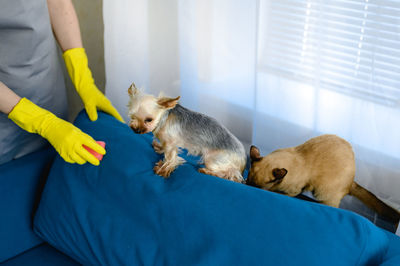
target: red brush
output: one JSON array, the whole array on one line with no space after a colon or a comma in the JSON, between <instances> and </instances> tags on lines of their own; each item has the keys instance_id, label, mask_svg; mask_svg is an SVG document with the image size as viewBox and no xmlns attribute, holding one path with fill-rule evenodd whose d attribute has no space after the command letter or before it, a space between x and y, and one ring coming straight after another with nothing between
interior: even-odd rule
<instances>
[{"instance_id":1,"label":"red brush","mask_svg":"<svg viewBox=\"0 0 400 266\"><path fill-rule=\"evenodd\" d=\"M99 161L101 161L103 157L103 155L98 153L85 145L83 145L83 147L96 157ZM103 141L96 141L98 144L104 148L105 148L105 142Z\"/></svg>"}]
</instances>

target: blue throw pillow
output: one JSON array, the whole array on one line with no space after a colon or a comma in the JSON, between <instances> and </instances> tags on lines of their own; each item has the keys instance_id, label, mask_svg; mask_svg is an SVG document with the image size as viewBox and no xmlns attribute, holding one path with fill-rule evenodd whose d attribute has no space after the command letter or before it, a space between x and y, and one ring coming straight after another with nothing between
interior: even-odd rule
<instances>
[{"instance_id":1,"label":"blue throw pillow","mask_svg":"<svg viewBox=\"0 0 400 266\"><path fill-rule=\"evenodd\" d=\"M75 124L96 139L105 141L107 153L98 167L87 164L82 166L65 163L59 156L52 167L34 222L36 232L47 242L83 264L100 265L331 265L353 265L380 264L389 244L387 234L362 217L347 211L303 201L214 177L198 173L197 158L190 157L188 162L178 167L168 180L153 173L153 166L162 157L153 151L151 135L140 135L133 133L129 127L100 112L97 122L91 122L85 113L81 113Z\"/></svg>"}]
</instances>

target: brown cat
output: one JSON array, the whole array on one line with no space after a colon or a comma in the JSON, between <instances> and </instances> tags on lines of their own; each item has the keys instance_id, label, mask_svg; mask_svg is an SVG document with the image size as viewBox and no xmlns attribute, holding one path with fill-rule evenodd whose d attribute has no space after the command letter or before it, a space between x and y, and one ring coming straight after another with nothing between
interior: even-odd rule
<instances>
[{"instance_id":1,"label":"brown cat","mask_svg":"<svg viewBox=\"0 0 400 266\"><path fill-rule=\"evenodd\" d=\"M322 135L311 139L299 146L276 150L264 157L261 157L258 148L253 145L250 150L251 168L247 180L247 184L268 190L277 192L291 196L296 196L305 191L312 191L314 197L322 203L334 207L338 207L343 197L348 194L352 195L358 198L368 206L379 214L393 221L397 222L400 218L400 213L387 205L370 192L354 182L355 170L355 164L354 153L350 144L345 140L335 135Z\"/></svg>"}]
</instances>

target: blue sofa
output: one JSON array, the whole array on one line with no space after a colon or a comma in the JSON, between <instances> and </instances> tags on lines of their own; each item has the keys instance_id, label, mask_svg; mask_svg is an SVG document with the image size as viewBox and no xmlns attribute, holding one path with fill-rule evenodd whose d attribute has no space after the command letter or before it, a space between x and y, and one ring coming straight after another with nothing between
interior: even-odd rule
<instances>
[{"instance_id":1,"label":"blue sofa","mask_svg":"<svg viewBox=\"0 0 400 266\"><path fill-rule=\"evenodd\" d=\"M100 112L97 122L90 122L85 113L81 113L74 124L98 140L105 140L107 153L99 167L89 165L79 166L65 163L50 147L0 166L0 208L2 215L0 222L0 263L7 265L127 265L149 264L162 265L392 265L400 265L400 237L377 227L365 218L351 212L297 199L198 173L197 157L182 154L188 162L176 169L169 179L164 179L154 174L151 167L161 158L151 147L151 135L136 135L127 126Z\"/></svg>"},{"instance_id":2,"label":"blue sofa","mask_svg":"<svg viewBox=\"0 0 400 266\"><path fill-rule=\"evenodd\" d=\"M45 183L50 168L56 154L50 146L41 150L5 164L0 165L0 207L1 214L0 225L0 264L7 265L81 265L57 250L46 243L33 232L33 219L34 213L39 203L41 192Z\"/></svg>"}]
</instances>

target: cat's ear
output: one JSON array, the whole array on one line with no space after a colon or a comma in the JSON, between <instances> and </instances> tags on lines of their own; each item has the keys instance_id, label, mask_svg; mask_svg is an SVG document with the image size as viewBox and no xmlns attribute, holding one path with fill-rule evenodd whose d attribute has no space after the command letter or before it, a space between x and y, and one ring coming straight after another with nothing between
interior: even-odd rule
<instances>
[{"instance_id":1,"label":"cat's ear","mask_svg":"<svg viewBox=\"0 0 400 266\"><path fill-rule=\"evenodd\" d=\"M259 161L263 158L260 156L260 152L259 149L255 146L252 145L250 149L250 158L252 163L258 161Z\"/></svg>"},{"instance_id":2,"label":"cat's ear","mask_svg":"<svg viewBox=\"0 0 400 266\"><path fill-rule=\"evenodd\" d=\"M275 168L272 170L272 174L275 178L275 180L279 180L283 179L286 175L288 171L284 168Z\"/></svg>"}]
</instances>

